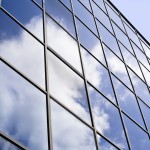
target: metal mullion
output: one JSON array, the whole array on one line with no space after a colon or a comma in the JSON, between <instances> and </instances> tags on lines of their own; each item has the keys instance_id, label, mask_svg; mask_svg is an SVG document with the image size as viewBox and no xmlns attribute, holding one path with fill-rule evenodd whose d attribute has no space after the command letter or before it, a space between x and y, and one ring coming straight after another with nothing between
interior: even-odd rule
<instances>
[{"instance_id":1,"label":"metal mullion","mask_svg":"<svg viewBox=\"0 0 150 150\"><path fill-rule=\"evenodd\" d=\"M0 136L6 140L7 141L14 145L23 150L27 150L27 147L26 147L14 139L12 139L12 138L1 131L0 132Z\"/></svg>"},{"instance_id":2,"label":"metal mullion","mask_svg":"<svg viewBox=\"0 0 150 150\"><path fill-rule=\"evenodd\" d=\"M43 45L44 45L42 41L35 35L32 33L21 23L13 16L6 10L2 7L0 9L8 16L14 21L18 24L16 25L19 25L21 27L28 33L33 37L39 42Z\"/></svg>"},{"instance_id":3,"label":"metal mullion","mask_svg":"<svg viewBox=\"0 0 150 150\"><path fill-rule=\"evenodd\" d=\"M36 6L43 10L43 9L35 0L31 0Z\"/></svg>"},{"instance_id":4,"label":"metal mullion","mask_svg":"<svg viewBox=\"0 0 150 150\"><path fill-rule=\"evenodd\" d=\"M150 106L143 101L138 95L137 97L141 102L142 100L142 104L143 102L150 110Z\"/></svg>"},{"instance_id":5,"label":"metal mullion","mask_svg":"<svg viewBox=\"0 0 150 150\"><path fill-rule=\"evenodd\" d=\"M11 64L6 60L0 56L0 62L1 60L4 64L8 66L14 71L26 80L30 83L35 87L41 91L42 93L46 94L47 92L37 84L29 78L22 72L16 68L16 67Z\"/></svg>"},{"instance_id":6,"label":"metal mullion","mask_svg":"<svg viewBox=\"0 0 150 150\"><path fill-rule=\"evenodd\" d=\"M131 148L130 143L128 137L124 123L120 108L118 109L121 121L124 131L127 142L127 144L130 150ZM94 19L98 34L102 47L103 54L106 62L107 68L110 68L108 66L108 65L104 50L103 44L101 38L100 34L99 34L97 25L96 20L94 15ZM113 82L111 76L110 70L108 69L108 72L110 80L112 86L112 90L113 90L116 101L117 104L119 104L117 100L116 94L115 91L113 84ZM91 8L93 13L92 4L91 6L91 1L89 0L90 2ZM111 22L110 23L112 26ZM106 10L107 12L107 9Z\"/></svg>"},{"instance_id":7,"label":"metal mullion","mask_svg":"<svg viewBox=\"0 0 150 150\"><path fill-rule=\"evenodd\" d=\"M65 108L65 112L66 111L77 119L81 121L84 125L88 126L90 129L94 130L94 127L92 126L78 115L75 113L69 108L65 105L59 100L53 96L49 94L49 96L56 104L57 102L57 105L61 106L64 110Z\"/></svg>"},{"instance_id":8,"label":"metal mullion","mask_svg":"<svg viewBox=\"0 0 150 150\"><path fill-rule=\"evenodd\" d=\"M91 122L94 128L93 131L94 131L95 145L97 150L99 150L99 147L96 133L94 120L92 112L92 107L91 107L89 95L88 90L87 80L85 74L85 69L84 68L82 56L80 46L79 38L77 28L75 17L73 5L72 0L70 1L71 3L71 8L73 13L73 17L75 29L78 42L79 53L81 65L84 79L85 86L84 84L85 87L87 99L87 101L89 108L90 114Z\"/></svg>"},{"instance_id":9,"label":"metal mullion","mask_svg":"<svg viewBox=\"0 0 150 150\"><path fill-rule=\"evenodd\" d=\"M44 43L44 54L45 60L44 58L45 62L44 60L45 66L45 81L47 93L46 96L46 106L47 112L46 110L47 114L47 127L48 133L47 131L48 143L48 148L49 150L53 150L52 132L51 114L51 105L50 101L51 102L49 98L49 79L48 64L48 59L47 44L47 35L46 20L45 4L45 0L42 0L43 14L43 27Z\"/></svg>"}]
</instances>

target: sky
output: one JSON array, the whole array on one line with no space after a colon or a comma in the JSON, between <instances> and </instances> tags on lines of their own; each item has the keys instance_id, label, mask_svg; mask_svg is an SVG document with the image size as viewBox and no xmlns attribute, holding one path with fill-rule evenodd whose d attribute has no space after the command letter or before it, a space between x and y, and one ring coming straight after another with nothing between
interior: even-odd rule
<instances>
[{"instance_id":1,"label":"sky","mask_svg":"<svg viewBox=\"0 0 150 150\"><path fill-rule=\"evenodd\" d=\"M110 0L122 13L136 28L150 43L150 32L149 28L150 26L149 11L150 1L148 0Z\"/></svg>"}]
</instances>

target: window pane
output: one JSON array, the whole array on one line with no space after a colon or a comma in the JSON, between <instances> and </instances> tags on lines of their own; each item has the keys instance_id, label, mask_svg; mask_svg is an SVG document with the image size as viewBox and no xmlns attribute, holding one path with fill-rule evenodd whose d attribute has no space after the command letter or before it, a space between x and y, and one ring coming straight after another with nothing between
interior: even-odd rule
<instances>
[{"instance_id":1,"label":"window pane","mask_svg":"<svg viewBox=\"0 0 150 150\"><path fill-rule=\"evenodd\" d=\"M33 0L36 1L42 8L42 0Z\"/></svg>"},{"instance_id":2,"label":"window pane","mask_svg":"<svg viewBox=\"0 0 150 150\"><path fill-rule=\"evenodd\" d=\"M103 0L93 0L105 13L106 11L106 10Z\"/></svg>"},{"instance_id":3,"label":"window pane","mask_svg":"<svg viewBox=\"0 0 150 150\"><path fill-rule=\"evenodd\" d=\"M0 136L0 150L22 150L11 143Z\"/></svg>"},{"instance_id":4,"label":"window pane","mask_svg":"<svg viewBox=\"0 0 150 150\"><path fill-rule=\"evenodd\" d=\"M128 134L131 145L132 150L144 150L148 148L149 146L150 148L150 144L149 139L147 134L143 131L135 124L128 118L124 115L124 118Z\"/></svg>"},{"instance_id":5,"label":"window pane","mask_svg":"<svg viewBox=\"0 0 150 150\"><path fill-rule=\"evenodd\" d=\"M108 70L104 67L96 60L82 48L81 49L83 61L84 66L85 70L86 77L90 83L94 86L113 102L116 103L114 96L114 95L110 79L108 72Z\"/></svg>"},{"instance_id":6,"label":"window pane","mask_svg":"<svg viewBox=\"0 0 150 150\"><path fill-rule=\"evenodd\" d=\"M129 52L121 43L119 43L121 50L122 53L126 64L132 69L133 69L133 70L140 78L144 80L143 76L139 67L139 65L137 61L137 60L134 55Z\"/></svg>"},{"instance_id":7,"label":"window pane","mask_svg":"<svg viewBox=\"0 0 150 150\"><path fill-rule=\"evenodd\" d=\"M26 147L31 150L35 149L38 150L46 150L48 149L47 138L47 127L46 106L46 99L45 95L38 90L8 67L4 64L1 61L0 66L0 84L1 82L0 91L0 130L25 146ZM11 78L11 83L10 81Z\"/></svg>"},{"instance_id":8,"label":"window pane","mask_svg":"<svg viewBox=\"0 0 150 150\"><path fill-rule=\"evenodd\" d=\"M51 99L51 108L52 122L53 146L54 150L96 150L93 132L92 130L82 123L68 112L66 111L60 106L53 101Z\"/></svg>"},{"instance_id":9,"label":"window pane","mask_svg":"<svg viewBox=\"0 0 150 150\"><path fill-rule=\"evenodd\" d=\"M82 6L78 0L72 0L75 14L78 18L79 17L80 20L84 22L82 23L86 23L84 24L87 25L96 35L97 33L97 32L93 16L90 12L86 10L87 9L83 7L85 6Z\"/></svg>"},{"instance_id":10,"label":"window pane","mask_svg":"<svg viewBox=\"0 0 150 150\"><path fill-rule=\"evenodd\" d=\"M61 1L65 6L71 10L71 5L70 0L59 0L57 1Z\"/></svg>"},{"instance_id":11,"label":"window pane","mask_svg":"<svg viewBox=\"0 0 150 150\"><path fill-rule=\"evenodd\" d=\"M105 65L105 62L103 53L101 45L99 39L89 30L78 20L76 20L77 24L77 26L79 37L80 43L93 55Z\"/></svg>"},{"instance_id":12,"label":"window pane","mask_svg":"<svg viewBox=\"0 0 150 150\"><path fill-rule=\"evenodd\" d=\"M45 0L45 2L46 12L51 16L61 25L72 35L76 38L74 25L72 13L64 6L57 0Z\"/></svg>"},{"instance_id":13,"label":"window pane","mask_svg":"<svg viewBox=\"0 0 150 150\"><path fill-rule=\"evenodd\" d=\"M90 99L91 106L95 124L96 127L100 133L107 137L119 147L122 149L127 149L127 147L128 147L126 142L124 133L121 121L118 110L108 101L101 95L90 86L88 86L89 95Z\"/></svg>"},{"instance_id":14,"label":"window pane","mask_svg":"<svg viewBox=\"0 0 150 150\"><path fill-rule=\"evenodd\" d=\"M146 43L141 40L142 45L147 56L150 58L150 47L146 44L144 44Z\"/></svg>"},{"instance_id":15,"label":"window pane","mask_svg":"<svg viewBox=\"0 0 150 150\"><path fill-rule=\"evenodd\" d=\"M79 0L90 12L91 10L90 4L89 0Z\"/></svg>"},{"instance_id":16,"label":"window pane","mask_svg":"<svg viewBox=\"0 0 150 150\"><path fill-rule=\"evenodd\" d=\"M120 50L119 49L116 39L103 25L97 21L99 32L102 38L102 40L109 48L113 50L115 54L119 56L121 58Z\"/></svg>"},{"instance_id":17,"label":"window pane","mask_svg":"<svg viewBox=\"0 0 150 150\"><path fill-rule=\"evenodd\" d=\"M11 19L5 14L1 11L0 12L0 56L7 60L7 61L13 65L22 72L43 88L45 89L45 80L44 61L44 47L35 39L18 25Z\"/></svg>"},{"instance_id":18,"label":"window pane","mask_svg":"<svg viewBox=\"0 0 150 150\"><path fill-rule=\"evenodd\" d=\"M49 52L48 55L49 73L49 77L50 91L52 95L65 105L70 109L76 114L80 117L86 121L90 124L91 122L89 112L89 107L87 102L87 98L85 88L84 82L81 78L62 62Z\"/></svg>"},{"instance_id":19,"label":"window pane","mask_svg":"<svg viewBox=\"0 0 150 150\"><path fill-rule=\"evenodd\" d=\"M48 45L61 56L65 59L79 71L82 73L80 61L78 46L76 41L66 32L51 19L48 16L47 19L47 31Z\"/></svg>"},{"instance_id":20,"label":"window pane","mask_svg":"<svg viewBox=\"0 0 150 150\"><path fill-rule=\"evenodd\" d=\"M143 119L142 118L138 105L137 101L134 94L121 83L118 79L113 76L112 78L114 85L114 86L116 93L117 98L120 106L122 110L126 113L138 123L142 126L144 127Z\"/></svg>"},{"instance_id":21,"label":"window pane","mask_svg":"<svg viewBox=\"0 0 150 150\"><path fill-rule=\"evenodd\" d=\"M3 7L10 13L20 22L28 29L34 34L41 40L43 41L43 28L42 13L41 9L38 8L32 1L26 0L21 1L19 0L12 0L14 1L7 0L3 0L2 3L2 7ZM10 25L9 23L8 25Z\"/></svg>"},{"instance_id":22,"label":"window pane","mask_svg":"<svg viewBox=\"0 0 150 150\"><path fill-rule=\"evenodd\" d=\"M109 67L112 72L125 84L131 89L132 89L130 81L125 67L124 63L114 54L106 47L105 46L105 51L106 57L108 64Z\"/></svg>"},{"instance_id":23,"label":"window pane","mask_svg":"<svg viewBox=\"0 0 150 150\"><path fill-rule=\"evenodd\" d=\"M139 78L129 69L129 73L134 87L136 94L146 103L150 106L150 97L149 92L145 83ZM142 92L141 90L142 88Z\"/></svg>"}]
</instances>

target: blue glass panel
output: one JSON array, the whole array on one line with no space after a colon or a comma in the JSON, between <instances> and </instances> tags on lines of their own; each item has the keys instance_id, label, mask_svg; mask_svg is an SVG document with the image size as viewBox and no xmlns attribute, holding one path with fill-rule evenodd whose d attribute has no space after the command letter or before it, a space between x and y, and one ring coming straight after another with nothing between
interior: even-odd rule
<instances>
[{"instance_id":1,"label":"blue glass panel","mask_svg":"<svg viewBox=\"0 0 150 150\"><path fill-rule=\"evenodd\" d=\"M30 150L48 150L47 135L47 127L46 106L46 96L16 73L0 61L0 84L1 82L0 91L0 130L14 139L19 142Z\"/></svg>"},{"instance_id":2,"label":"blue glass panel","mask_svg":"<svg viewBox=\"0 0 150 150\"><path fill-rule=\"evenodd\" d=\"M128 147L125 138L125 137L122 125L119 113L116 107L115 107L105 98L96 91L90 86L88 86L88 88L90 100L93 115L96 128L99 132L108 138L113 142L119 147L124 150L129 148ZM102 142L101 140L100 144Z\"/></svg>"},{"instance_id":3,"label":"blue glass panel","mask_svg":"<svg viewBox=\"0 0 150 150\"><path fill-rule=\"evenodd\" d=\"M93 34L91 34L93 33L89 31L91 30L89 30L78 20L76 20L77 24L78 33L80 42L87 50L99 60L105 65L104 55L103 54L102 47L98 38Z\"/></svg>"},{"instance_id":4,"label":"blue glass panel","mask_svg":"<svg viewBox=\"0 0 150 150\"><path fill-rule=\"evenodd\" d=\"M126 126L129 138L131 145L132 150L145 150L150 147L150 142L147 134L135 124L127 117L124 115L124 119Z\"/></svg>"},{"instance_id":5,"label":"blue glass panel","mask_svg":"<svg viewBox=\"0 0 150 150\"><path fill-rule=\"evenodd\" d=\"M89 0L79 0L90 12L91 10L90 4Z\"/></svg>"},{"instance_id":6,"label":"blue glass panel","mask_svg":"<svg viewBox=\"0 0 150 150\"><path fill-rule=\"evenodd\" d=\"M44 61L44 49L43 45L42 45L22 28L17 24L2 11L0 9L0 56L5 59L19 70L22 72L30 78L44 89L45 89L45 80Z\"/></svg>"},{"instance_id":7,"label":"blue glass panel","mask_svg":"<svg viewBox=\"0 0 150 150\"><path fill-rule=\"evenodd\" d=\"M66 8L64 8L66 7L62 5L64 4L62 4L57 0L45 0L45 2L46 12L51 16L61 25L72 35L75 37L76 37L74 25L72 13Z\"/></svg>"},{"instance_id":8,"label":"blue glass panel","mask_svg":"<svg viewBox=\"0 0 150 150\"><path fill-rule=\"evenodd\" d=\"M105 13L106 11L106 10L103 0L93 0Z\"/></svg>"},{"instance_id":9,"label":"blue glass panel","mask_svg":"<svg viewBox=\"0 0 150 150\"><path fill-rule=\"evenodd\" d=\"M138 105L137 101L134 94L128 89L118 80L113 75L112 81L113 79L114 86L116 93L119 104L122 110L126 113L138 123L142 126L145 127L143 121Z\"/></svg>"},{"instance_id":10,"label":"blue glass panel","mask_svg":"<svg viewBox=\"0 0 150 150\"><path fill-rule=\"evenodd\" d=\"M42 8L42 1L44 0L35 0Z\"/></svg>"},{"instance_id":11,"label":"blue glass panel","mask_svg":"<svg viewBox=\"0 0 150 150\"><path fill-rule=\"evenodd\" d=\"M50 93L56 98L70 109L76 114L80 117L86 121L90 124L91 124L91 121L89 112L89 108L85 89L84 80L83 80L74 72L62 62L52 54L53 53L48 52L49 76Z\"/></svg>"},{"instance_id":12,"label":"blue glass panel","mask_svg":"<svg viewBox=\"0 0 150 150\"><path fill-rule=\"evenodd\" d=\"M19 0L12 0L14 1L7 0L3 0L2 3L2 7L3 7L12 15L28 29L34 34L41 40L43 41L43 25L42 16L42 12L32 1L26 0L21 1Z\"/></svg>"},{"instance_id":13,"label":"blue glass panel","mask_svg":"<svg viewBox=\"0 0 150 150\"><path fill-rule=\"evenodd\" d=\"M67 8L71 10L71 5L70 0L60 0Z\"/></svg>"},{"instance_id":14,"label":"blue glass panel","mask_svg":"<svg viewBox=\"0 0 150 150\"><path fill-rule=\"evenodd\" d=\"M116 103L114 96L114 95L110 79L108 72L108 70L104 67L95 59L87 52L86 53L85 49L81 48L81 50L83 61L84 66L85 70L86 77L90 83L103 93L103 94L115 103Z\"/></svg>"},{"instance_id":15,"label":"blue glass panel","mask_svg":"<svg viewBox=\"0 0 150 150\"><path fill-rule=\"evenodd\" d=\"M60 106L53 101L51 99L51 106L52 124L52 130L53 142L53 146L54 150L96 150L94 138L93 131L68 112Z\"/></svg>"}]
</instances>

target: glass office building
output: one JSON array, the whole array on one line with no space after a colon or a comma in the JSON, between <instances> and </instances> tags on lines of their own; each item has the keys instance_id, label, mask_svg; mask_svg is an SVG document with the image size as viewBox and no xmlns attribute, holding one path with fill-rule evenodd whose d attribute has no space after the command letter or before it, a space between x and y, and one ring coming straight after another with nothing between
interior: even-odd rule
<instances>
[{"instance_id":1,"label":"glass office building","mask_svg":"<svg viewBox=\"0 0 150 150\"><path fill-rule=\"evenodd\" d=\"M109 0L8 0L1 0L0 3L0 150L89 150L146 150L150 149L150 51L150 46L148 42Z\"/></svg>"}]
</instances>

